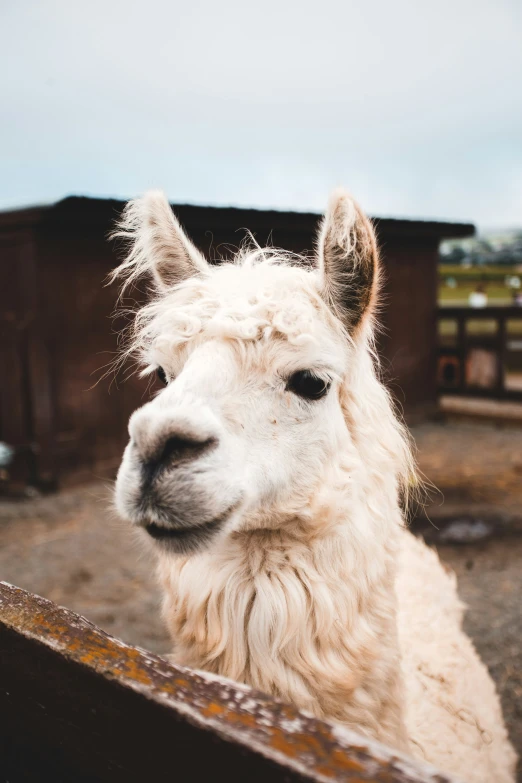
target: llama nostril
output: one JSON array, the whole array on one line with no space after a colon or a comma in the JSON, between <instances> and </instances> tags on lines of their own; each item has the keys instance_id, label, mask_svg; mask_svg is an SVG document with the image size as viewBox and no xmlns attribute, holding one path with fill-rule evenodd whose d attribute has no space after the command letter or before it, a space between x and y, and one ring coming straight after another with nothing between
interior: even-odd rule
<instances>
[{"instance_id":1,"label":"llama nostril","mask_svg":"<svg viewBox=\"0 0 522 783\"><path fill-rule=\"evenodd\" d=\"M217 445L217 439L212 437L202 440L195 439L187 436L178 435L169 437L158 450L155 456L143 463L143 470L147 478L150 480L158 474L161 470L194 461L213 448Z\"/></svg>"},{"instance_id":2,"label":"llama nostril","mask_svg":"<svg viewBox=\"0 0 522 783\"><path fill-rule=\"evenodd\" d=\"M171 464L181 462L191 461L201 456L215 446L217 442L215 438L208 438L204 440L198 440L182 436L172 436L164 444L159 460L163 464Z\"/></svg>"}]
</instances>

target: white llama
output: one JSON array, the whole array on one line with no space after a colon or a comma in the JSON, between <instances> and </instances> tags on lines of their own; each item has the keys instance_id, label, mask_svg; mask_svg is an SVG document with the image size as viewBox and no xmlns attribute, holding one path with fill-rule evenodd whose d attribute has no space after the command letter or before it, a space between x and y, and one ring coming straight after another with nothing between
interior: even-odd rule
<instances>
[{"instance_id":1,"label":"white llama","mask_svg":"<svg viewBox=\"0 0 522 783\"><path fill-rule=\"evenodd\" d=\"M131 282L148 273L153 283L153 298L136 315L129 352L137 351L147 373L158 373L166 388L130 417L130 438L116 482L117 511L155 541L164 593L164 616L172 635L176 662L231 678L288 701L318 717L337 722L429 762L468 781L512 782L515 756L507 737L494 684L461 627L462 610L453 575L446 573L436 554L405 530L400 505L416 478L409 442L376 371L372 323L378 289L379 265L374 229L355 202L342 190L334 194L319 235L316 262L308 266L287 253L257 248L243 249L233 262L211 267L185 235L161 192L128 203L117 234L131 241L130 255L114 273Z\"/></svg>"}]
</instances>

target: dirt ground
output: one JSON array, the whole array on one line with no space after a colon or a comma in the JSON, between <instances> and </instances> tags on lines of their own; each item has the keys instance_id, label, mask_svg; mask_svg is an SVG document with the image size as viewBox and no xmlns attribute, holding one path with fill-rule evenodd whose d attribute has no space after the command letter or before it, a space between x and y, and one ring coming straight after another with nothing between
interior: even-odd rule
<instances>
[{"instance_id":1,"label":"dirt ground","mask_svg":"<svg viewBox=\"0 0 522 783\"><path fill-rule=\"evenodd\" d=\"M492 425L431 423L413 429L422 471L439 490L431 492L425 515L420 511L415 526L438 550L442 559L457 572L461 597L469 607L464 625L498 685L512 739L522 756L522 429L499 428ZM155 585L153 563L140 547L128 528L110 511L110 485L97 484L30 501L0 501L0 577L75 610L120 639L159 652L168 652L169 642L159 616L160 595Z\"/></svg>"}]
</instances>

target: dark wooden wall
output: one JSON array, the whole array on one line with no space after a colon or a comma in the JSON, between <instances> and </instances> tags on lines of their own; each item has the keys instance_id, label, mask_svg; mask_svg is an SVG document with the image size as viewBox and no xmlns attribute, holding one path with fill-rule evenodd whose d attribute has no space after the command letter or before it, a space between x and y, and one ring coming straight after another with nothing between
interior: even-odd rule
<instances>
[{"instance_id":1,"label":"dark wooden wall","mask_svg":"<svg viewBox=\"0 0 522 783\"><path fill-rule=\"evenodd\" d=\"M16 448L16 457L8 472L12 484L37 483L50 486L114 474L126 441L126 423L131 412L148 398L147 383L134 377L124 381L127 371L102 377L117 351L116 331L123 323L111 320L117 291L104 285L108 273L117 262L116 248L107 242L107 235L124 204L120 202L72 197L51 207L0 215L0 324L2 343L0 394L0 438ZM410 418L428 415L436 407L436 267L439 238L472 233L472 226L377 219L376 224L383 255L385 282L380 345L384 372L397 399ZM312 247L319 216L310 214L181 206L174 208L191 237L211 259L228 255L241 241L247 228L252 230L260 244L271 243L300 253Z\"/></svg>"},{"instance_id":2,"label":"dark wooden wall","mask_svg":"<svg viewBox=\"0 0 522 783\"><path fill-rule=\"evenodd\" d=\"M384 376L397 401L411 422L432 414L436 408L437 399L436 382L437 350L437 277L438 241L431 239L408 241L399 237L387 242L383 255L385 273L382 312L380 320L383 328L379 340L380 351Z\"/></svg>"}]
</instances>

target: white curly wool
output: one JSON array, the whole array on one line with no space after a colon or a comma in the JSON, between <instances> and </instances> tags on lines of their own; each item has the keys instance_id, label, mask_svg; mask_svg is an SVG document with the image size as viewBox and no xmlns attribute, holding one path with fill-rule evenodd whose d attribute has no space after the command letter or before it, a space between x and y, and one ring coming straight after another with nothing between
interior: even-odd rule
<instances>
[{"instance_id":1,"label":"white curly wool","mask_svg":"<svg viewBox=\"0 0 522 783\"><path fill-rule=\"evenodd\" d=\"M161 366L169 386L131 417L129 442L117 480L116 508L138 527L193 529L195 542L180 554L161 546L158 550L159 577L164 588L164 616L172 635L175 661L232 679L294 703L298 707L396 747L473 783L513 782L515 755L509 744L493 682L461 627L462 611L453 576L445 572L436 554L405 530L402 510L416 478L409 439L379 378L373 343L373 316L378 289L379 261L372 225L347 193L335 193L320 232L316 262L307 266L285 253L257 248L242 250L232 263L211 267L185 236L166 202L157 194L130 203L118 234L132 241L130 254L117 272L132 281L148 273L154 285L151 301L137 313L127 353L136 352L146 374ZM168 439L187 432L199 443L212 444L203 457L164 467L143 480L145 461L159 458ZM330 388L318 401L301 399L288 382L298 370L310 370ZM213 517L221 520L218 532L197 537Z\"/></svg>"}]
</instances>

